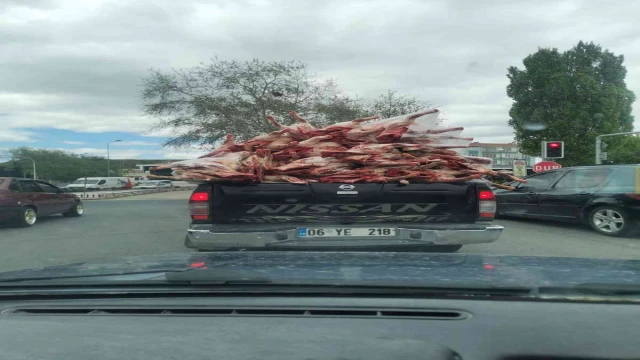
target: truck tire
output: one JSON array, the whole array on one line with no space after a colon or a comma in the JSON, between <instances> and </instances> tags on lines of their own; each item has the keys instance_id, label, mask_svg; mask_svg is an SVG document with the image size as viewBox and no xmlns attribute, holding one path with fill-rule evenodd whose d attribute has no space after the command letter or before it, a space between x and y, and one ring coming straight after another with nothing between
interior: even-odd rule
<instances>
[{"instance_id":1,"label":"truck tire","mask_svg":"<svg viewBox=\"0 0 640 360\"><path fill-rule=\"evenodd\" d=\"M34 225L36 223L37 219L37 212L35 208L26 206L21 209L21 213L19 218L17 219L16 224L17 226L22 227L30 227Z\"/></svg>"}]
</instances>

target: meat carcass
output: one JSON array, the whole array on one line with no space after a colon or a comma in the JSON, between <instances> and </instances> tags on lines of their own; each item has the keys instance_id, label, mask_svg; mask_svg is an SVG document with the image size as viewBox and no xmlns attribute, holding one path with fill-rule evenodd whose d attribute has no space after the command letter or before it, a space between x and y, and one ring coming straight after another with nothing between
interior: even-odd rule
<instances>
[{"instance_id":1,"label":"meat carcass","mask_svg":"<svg viewBox=\"0 0 640 360\"><path fill-rule=\"evenodd\" d=\"M322 152L333 149L341 149L346 150L347 148L338 143L331 141L332 137L333 136L328 135L324 136L317 136L300 142L295 146L286 149L273 154L273 158L279 160L288 160L286 159L294 160L307 157L321 156Z\"/></svg>"},{"instance_id":2,"label":"meat carcass","mask_svg":"<svg viewBox=\"0 0 640 360\"><path fill-rule=\"evenodd\" d=\"M285 172L297 170L323 167L335 165L342 164L341 162L336 159L332 158L314 157L310 157L292 161L288 164L272 168L271 171L275 173L278 172Z\"/></svg>"},{"instance_id":3,"label":"meat carcass","mask_svg":"<svg viewBox=\"0 0 640 360\"><path fill-rule=\"evenodd\" d=\"M287 175L265 175L263 181L265 183L281 183L285 182L297 184L307 184L308 182L307 180L303 180L299 178L293 176Z\"/></svg>"},{"instance_id":4,"label":"meat carcass","mask_svg":"<svg viewBox=\"0 0 640 360\"><path fill-rule=\"evenodd\" d=\"M486 177L497 177L525 182L504 172L491 170L492 159L464 156L447 148L470 142L471 138L460 138L461 128L447 128L439 129L435 127L438 110L433 110L367 123L379 117L372 117L357 119L317 129L294 112L289 113L297 123L290 126L283 126L271 115L266 119L278 129L274 132L258 136L240 144L234 143L232 135L228 135L220 147L198 159L179 162L158 168L173 168L173 180L185 179L217 181L262 182L286 182L300 184L317 181L353 183L360 182L399 182L403 184L414 182L459 182Z\"/></svg>"},{"instance_id":5,"label":"meat carcass","mask_svg":"<svg viewBox=\"0 0 640 360\"><path fill-rule=\"evenodd\" d=\"M322 134L330 134L338 132L345 132L359 127L361 123L368 121L379 119L380 117L376 115L374 116L356 119L349 121L330 125L324 128L319 130Z\"/></svg>"},{"instance_id":6,"label":"meat carcass","mask_svg":"<svg viewBox=\"0 0 640 360\"><path fill-rule=\"evenodd\" d=\"M213 157L221 155L226 153L233 152L237 152L243 150L243 144L236 144L233 138L233 134L227 134L223 143L220 147L207 154L200 156L200 158L209 157Z\"/></svg>"},{"instance_id":7,"label":"meat carcass","mask_svg":"<svg viewBox=\"0 0 640 360\"><path fill-rule=\"evenodd\" d=\"M267 118L269 122L278 128L277 134L285 134L290 137L297 140L303 140L311 138L313 136L318 135L318 129L313 126L309 122L298 115L295 111L291 111L289 114L297 123L289 126L285 126L279 123L274 116L269 115Z\"/></svg>"},{"instance_id":8,"label":"meat carcass","mask_svg":"<svg viewBox=\"0 0 640 360\"><path fill-rule=\"evenodd\" d=\"M283 150L297 145L299 142L294 140L288 134L284 134L270 133L270 134L258 136L245 142L243 145L245 151L253 151L257 149L266 149L275 152Z\"/></svg>"},{"instance_id":9,"label":"meat carcass","mask_svg":"<svg viewBox=\"0 0 640 360\"><path fill-rule=\"evenodd\" d=\"M393 121L390 121L384 124L384 129L376 137L379 143L383 143L398 142L402 136L415 121L419 117L430 114L437 113L438 111L437 109L429 110L417 113L406 116L399 117Z\"/></svg>"}]
</instances>

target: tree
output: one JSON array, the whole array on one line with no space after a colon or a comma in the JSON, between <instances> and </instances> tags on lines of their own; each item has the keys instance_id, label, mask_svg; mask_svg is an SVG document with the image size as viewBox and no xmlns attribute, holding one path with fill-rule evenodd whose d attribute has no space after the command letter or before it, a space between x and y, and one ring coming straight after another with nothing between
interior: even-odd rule
<instances>
[{"instance_id":1,"label":"tree","mask_svg":"<svg viewBox=\"0 0 640 360\"><path fill-rule=\"evenodd\" d=\"M424 108L427 104L415 98L397 95L391 91L378 99L370 100L357 98L352 99L340 92L334 80L320 80L310 73L306 64L292 61L264 61L256 59L244 62L213 59L210 63L166 73L152 69L147 77L143 79L142 103L145 114L160 119L154 129L170 129L173 135L164 145L177 147L195 144L202 145L212 145L231 132L238 140L244 140L260 134L275 130L265 119L265 115L275 115L283 124L290 124L289 111L295 111L318 127L373 114L379 111L387 115L401 115L403 110L409 112Z\"/></svg>"},{"instance_id":2,"label":"tree","mask_svg":"<svg viewBox=\"0 0 640 360\"><path fill-rule=\"evenodd\" d=\"M565 142L565 158L558 161L566 166L594 163L595 153L595 137L602 134L632 131L633 125L631 106L635 99L633 92L627 89L625 82L626 69L623 65L624 57L615 55L597 45L580 41L576 46L562 54L556 49L541 48L535 53L528 56L523 60L524 70L510 66L507 76L511 82L507 87L507 94L514 102L509 113L510 117L509 125L514 128L516 140L519 144L522 152L532 156L540 156L541 140L559 140Z\"/></svg>"},{"instance_id":3,"label":"tree","mask_svg":"<svg viewBox=\"0 0 640 360\"><path fill-rule=\"evenodd\" d=\"M86 155L79 155L59 150L37 149L25 147L9 149L8 153L11 160L0 165L0 174L6 173L6 176L23 176L32 177L32 162L26 158L34 159L36 164L37 178L57 182L66 182L75 180L84 177L99 177L106 176L107 168L107 161L105 157ZM163 162L167 162L168 159L159 160L111 159L111 168L112 172L111 176L121 176L120 172L125 169L131 169L141 162L150 163Z\"/></svg>"},{"instance_id":4,"label":"tree","mask_svg":"<svg viewBox=\"0 0 640 360\"><path fill-rule=\"evenodd\" d=\"M365 108L369 114L375 114L379 115L383 118L388 118L405 114L416 112L429 106L429 104L417 98L408 96L398 96L396 91L388 90L386 94L380 95L379 97L367 102Z\"/></svg>"},{"instance_id":5,"label":"tree","mask_svg":"<svg viewBox=\"0 0 640 360\"><path fill-rule=\"evenodd\" d=\"M606 146L607 160L602 163L611 164L636 164L640 163L640 138L630 135L607 137L602 139Z\"/></svg>"}]
</instances>

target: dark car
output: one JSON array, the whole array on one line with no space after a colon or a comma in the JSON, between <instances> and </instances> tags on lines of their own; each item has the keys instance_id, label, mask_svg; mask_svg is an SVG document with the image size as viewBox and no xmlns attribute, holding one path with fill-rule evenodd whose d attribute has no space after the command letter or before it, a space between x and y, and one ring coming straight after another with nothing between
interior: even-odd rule
<instances>
[{"instance_id":1,"label":"dark car","mask_svg":"<svg viewBox=\"0 0 640 360\"><path fill-rule=\"evenodd\" d=\"M630 233L637 228L640 217L640 165L601 165L588 167L573 167L554 170L528 176L525 183L514 182L509 184L517 188L513 190L495 190L498 216L521 217L558 221L579 222L589 225L599 233L610 236L622 236Z\"/></svg>"},{"instance_id":2,"label":"dark car","mask_svg":"<svg viewBox=\"0 0 640 360\"><path fill-rule=\"evenodd\" d=\"M38 217L56 214L62 214L68 217L77 217L82 215L84 211L82 203L77 196L62 191L58 188L46 182L38 180L11 178L0 178L0 222L10 221L20 226L31 226L35 224Z\"/></svg>"}]
</instances>

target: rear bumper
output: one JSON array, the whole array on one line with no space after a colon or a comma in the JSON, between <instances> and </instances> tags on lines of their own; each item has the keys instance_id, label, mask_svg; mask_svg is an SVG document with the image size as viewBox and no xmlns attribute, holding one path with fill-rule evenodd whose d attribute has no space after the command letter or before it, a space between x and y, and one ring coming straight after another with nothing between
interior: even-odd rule
<instances>
[{"instance_id":1,"label":"rear bumper","mask_svg":"<svg viewBox=\"0 0 640 360\"><path fill-rule=\"evenodd\" d=\"M252 230L238 229L231 231L214 230L211 225L193 225L187 231L185 242L185 247L202 250L210 250L257 249L261 248L273 250L282 249L313 249L328 248L333 249L340 248L359 249L393 247L401 247L462 245L494 242L499 239L504 229L502 226L489 224L483 225L476 224L462 225L454 224L448 225L444 224L428 228L414 228L407 226L398 226L396 235L391 237L332 237L307 239L298 237L296 227L277 229ZM368 224L366 228L377 227L389 227L389 224ZM343 225L338 225L334 227L346 227ZM329 224L321 227L330 227Z\"/></svg>"}]
</instances>

